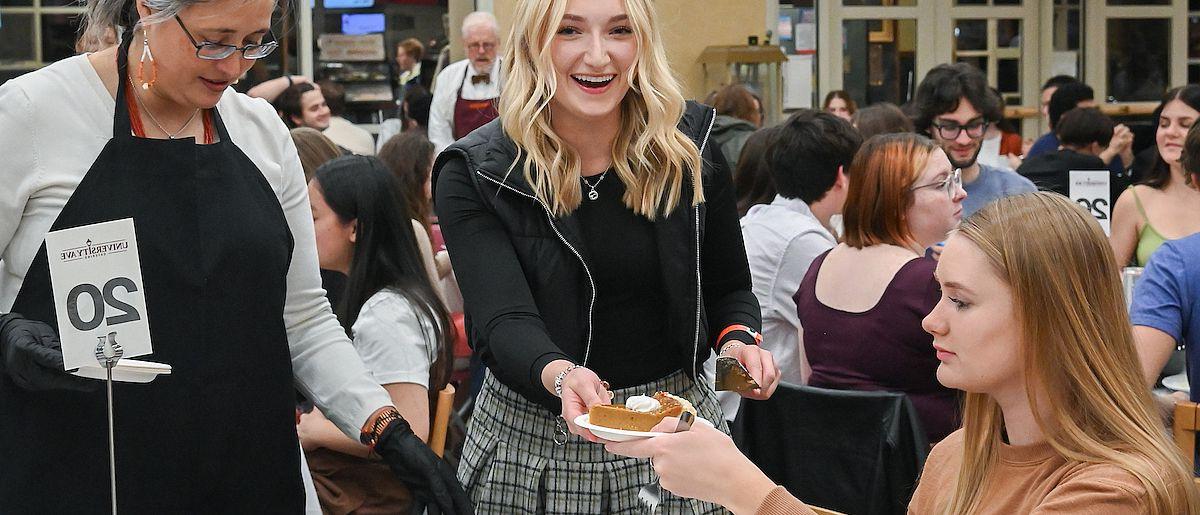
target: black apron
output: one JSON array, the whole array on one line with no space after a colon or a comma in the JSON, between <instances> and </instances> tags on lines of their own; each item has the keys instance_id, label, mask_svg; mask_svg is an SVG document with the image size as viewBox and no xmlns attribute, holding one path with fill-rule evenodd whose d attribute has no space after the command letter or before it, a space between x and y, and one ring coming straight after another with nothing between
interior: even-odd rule
<instances>
[{"instance_id":1,"label":"black apron","mask_svg":"<svg viewBox=\"0 0 1200 515\"><path fill-rule=\"evenodd\" d=\"M118 53L118 89L112 136L51 227L51 231L126 218L135 219L153 353L140 359L171 364L173 372L148 384L114 385L118 504L121 513L302 513L305 500L300 474L291 361L283 319L287 274L294 242L277 197L255 164L233 144L216 108L211 111L219 142L200 146L193 139L163 140L133 137L126 98L128 34ZM108 513L109 477L104 393L30 392L18 389L5 374L0 375L0 513ZM25 277L12 311L57 327L44 243Z\"/></svg>"}]
</instances>

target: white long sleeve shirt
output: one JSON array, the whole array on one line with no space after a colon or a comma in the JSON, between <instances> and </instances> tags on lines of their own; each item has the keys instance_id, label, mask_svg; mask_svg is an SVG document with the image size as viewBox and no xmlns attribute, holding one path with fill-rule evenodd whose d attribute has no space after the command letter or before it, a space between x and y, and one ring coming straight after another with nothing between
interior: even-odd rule
<instances>
[{"instance_id":1,"label":"white long sleeve shirt","mask_svg":"<svg viewBox=\"0 0 1200 515\"><path fill-rule=\"evenodd\" d=\"M794 297L813 260L836 245L838 240L817 219L808 205L799 199L788 199L777 195L771 203L752 206L740 221L755 295L758 299L762 310L764 347L771 351L783 380L795 384L806 384L810 370L802 347L798 345L802 331Z\"/></svg>"},{"instance_id":2,"label":"white long sleeve shirt","mask_svg":"<svg viewBox=\"0 0 1200 515\"><path fill-rule=\"evenodd\" d=\"M469 60L464 59L448 65L438 74L434 87L434 96L431 102L428 130L428 138L435 146L435 152L439 153L455 141L453 134L455 105L461 89L461 97L467 100L480 100L496 98L500 96L501 67L499 58L493 62L490 84L472 84L471 77L476 72L467 73L467 68L470 64Z\"/></svg>"},{"instance_id":3,"label":"white long sleeve shirt","mask_svg":"<svg viewBox=\"0 0 1200 515\"><path fill-rule=\"evenodd\" d=\"M45 68L8 81L0 87L0 259L0 313L10 311L25 276L51 225L112 135L115 102L85 55L64 59ZM305 180L297 152L286 128L266 100L254 99L227 89L217 106L233 143L251 159L271 186L283 210L295 243L288 273L284 319L296 383L346 434L356 438L363 424L376 409L392 403L387 393L371 377L333 314L319 281L314 231Z\"/></svg>"},{"instance_id":4,"label":"white long sleeve shirt","mask_svg":"<svg viewBox=\"0 0 1200 515\"><path fill-rule=\"evenodd\" d=\"M813 260L836 245L838 240L817 219L808 205L799 199L788 199L777 195L771 203L752 206L740 221L754 293L760 304L762 315L763 348L769 350L780 372L781 380L794 384L806 384L810 370L801 342L802 330L794 297ZM738 395L731 392L718 392L727 420L733 420L737 413L740 399Z\"/></svg>"}]
</instances>

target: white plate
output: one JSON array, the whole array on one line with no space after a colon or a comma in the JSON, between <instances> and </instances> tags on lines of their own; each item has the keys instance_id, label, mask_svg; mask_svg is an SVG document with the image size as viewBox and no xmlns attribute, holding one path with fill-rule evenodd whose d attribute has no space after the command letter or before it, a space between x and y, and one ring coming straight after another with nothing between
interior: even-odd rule
<instances>
[{"instance_id":1,"label":"white plate","mask_svg":"<svg viewBox=\"0 0 1200 515\"><path fill-rule=\"evenodd\" d=\"M1163 386L1172 390L1184 392L1190 392L1190 385L1186 372L1162 378L1162 382Z\"/></svg>"},{"instance_id":2,"label":"white plate","mask_svg":"<svg viewBox=\"0 0 1200 515\"><path fill-rule=\"evenodd\" d=\"M113 369L113 382L150 383L159 375L169 375L171 371L171 365L130 359L121 359ZM71 373L77 376L94 379L105 380L107 376L106 370L98 365L88 365L74 371Z\"/></svg>"},{"instance_id":3,"label":"white plate","mask_svg":"<svg viewBox=\"0 0 1200 515\"><path fill-rule=\"evenodd\" d=\"M615 442L623 442L659 436L670 433L656 432L649 432L624 430L594 425L590 423L589 414L582 414L574 419L574 423L579 426L589 430L596 436L602 439ZM708 426L713 427L712 423L703 418L697 417L695 420Z\"/></svg>"}]
</instances>

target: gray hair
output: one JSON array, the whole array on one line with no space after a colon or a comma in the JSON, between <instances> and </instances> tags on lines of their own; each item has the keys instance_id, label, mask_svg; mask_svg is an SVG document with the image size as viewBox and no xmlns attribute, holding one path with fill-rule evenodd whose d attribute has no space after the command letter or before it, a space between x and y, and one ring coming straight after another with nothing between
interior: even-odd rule
<instances>
[{"instance_id":1,"label":"gray hair","mask_svg":"<svg viewBox=\"0 0 1200 515\"><path fill-rule=\"evenodd\" d=\"M474 11L465 16L463 21L461 31L465 38L469 29L476 26L481 26L491 29L498 39L499 35L499 29L497 20L493 14L483 11Z\"/></svg>"},{"instance_id":2,"label":"gray hair","mask_svg":"<svg viewBox=\"0 0 1200 515\"><path fill-rule=\"evenodd\" d=\"M144 19L137 19L135 8L136 0L87 0L85 22L81 27L81 31L84 36L101 37L110 29L116 31L119 39L123 30L131 30L144 25L149 25L169 20L190 6L204 2L209 0L142 0L144 6L156 12ZM279 0L286 10L289 0ZM131 27L126 25L132 23Z\"/></svg>"},{"instance_id":3,"label":"gray hair","mask_svg":"<svg viewBox=\"0 0 1200 515\"><path fill-rule=\"evenodd\" d=\"M114 30L120 38L124 30L130 30L142 25L157 23L171 18L187 7L206 0L143 0L144 5L157 12L143 20L138 20L134 5L137 0L88 0L85 15L86 21L81 29L85 36L99 37L109 30ZM133 23L132 27L126 25Z\"/></svg>"}]
</instances>

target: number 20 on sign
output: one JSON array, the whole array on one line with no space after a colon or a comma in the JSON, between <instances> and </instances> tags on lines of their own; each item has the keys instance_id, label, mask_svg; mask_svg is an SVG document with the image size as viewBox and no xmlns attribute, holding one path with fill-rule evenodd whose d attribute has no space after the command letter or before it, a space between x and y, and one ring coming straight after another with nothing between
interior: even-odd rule
<instances>
[{"instance_id":1,"label":"number 20 on sign","mask_svg":"<svg viewBox=\"0 0 1200 515\"><path fill-rule=\"evenodd\" d=\"M97 338L115 332L124 350L124 357L134 357L148 354L152 351L143 284L134 223L131 218L50 232L46 238L47 254L66 371L96 363L95 350Z\"/></svg>"},{"instance_id":2,"label":"number 20 on sign","mask_svg":"<svg viewBox=\"0 0 1200 515\"><path fill-rule=\"evenodd\" d=\"M1106 235L1110 234L1111 201L1110 196L1110 171L1071 171L1069 175L1069 187L1070 198L1078 203L1093 216L1096 218Z\"/></svg>"}]
</instances>

